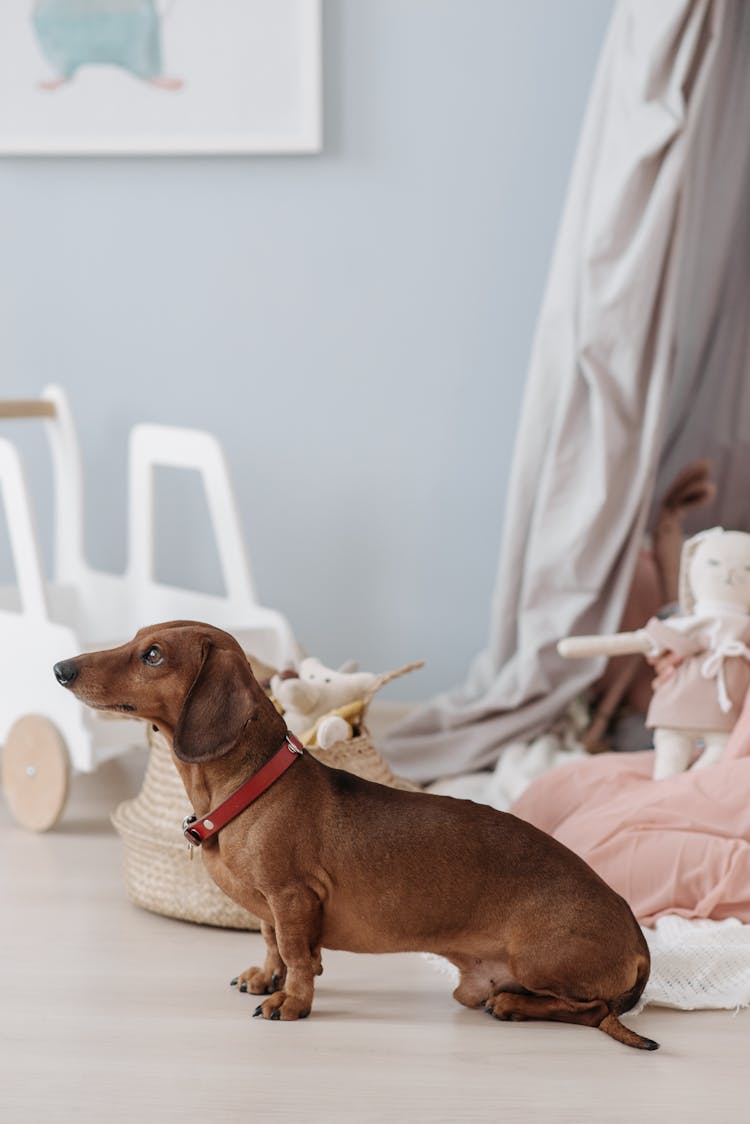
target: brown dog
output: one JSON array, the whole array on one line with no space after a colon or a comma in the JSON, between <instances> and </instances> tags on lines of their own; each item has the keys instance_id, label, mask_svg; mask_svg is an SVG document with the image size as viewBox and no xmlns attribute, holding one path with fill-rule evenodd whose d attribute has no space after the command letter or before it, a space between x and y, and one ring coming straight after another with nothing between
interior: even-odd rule
<instances>
[{"instance_id":1,"label":"brown dog","mask_svg":"<svg viewBox=\"0 0 750 1124\"><path fill-rule=\"evenodd\" d=\"M306 752L259 799L203 844L206 865L213 879L231 898L260 917L267 950L264 966L247 969L234 982L254 994L270 994L255 1012L267 1019L293 1020L309 1015L323 948L368 952L424 951L448 958L461 972L454 998L470 1007L482 1007L499 1019L551 1019L596 1026L625 1045L654 1050L658 1045L626 1028L617 1017L637 1003L650 972L649 950L629 906L578 857L550 837L517 818L468 801L392 789L328 768ZM242 649L230 635L202 623L174 622L141 629L132 642L111 650L82 655L55 665L56 678L90 706L146 718L167 737L197 816L205 817L278 752L287 734L285 723L253 677Z\"/></svg>"}]
</instances>

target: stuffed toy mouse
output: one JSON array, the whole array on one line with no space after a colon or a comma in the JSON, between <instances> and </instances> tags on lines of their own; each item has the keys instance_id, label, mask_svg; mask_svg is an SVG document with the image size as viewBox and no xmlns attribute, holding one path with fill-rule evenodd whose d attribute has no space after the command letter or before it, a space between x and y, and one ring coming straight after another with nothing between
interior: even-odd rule
<instances>
[{"instance_id":1,"label":"stuffed toy mouse","mask_svg":"<svg viewBox=\"0 0 750 1124\"><path fill-rule=\"evenodd\" d=\"M288 727L306 745L316 745L322 749L330 749L334 744L351 739L354 735L354 729L361 721L367 706L375 693L388 682L422 666L421 662L410 664L391 672L380 674L329 668L312 656L301 661L297 672L281 672L271 677L270 686L272 696L282 711Z\"/></svg>"},{"instance_id":2,"label":"stuffed toy mouse","mask_svg":"<svg viewBox=\"0 0 750 1124\"><path fill-rule=\"evenodd\" d=\"M310 730L315 729L317 743L324 749L338 741L347 740L353 736L353 729L344 714L332 714L362 700L374 687L379 678L375 673L337 671L322 664L320 660L310 657L301 661L297 677L274 676L271 680L272 695L281 707L288 727L304 742Z\"/></svg>"},{"instance_id":3,"label":"stuffed toy mouse","mask_svg":"<svg viewBox=\"0 0 750 1124\"><path fill-rule=\"evenodd\" d=\"M705 747L695 766L711 765L720 759L750 684L750 534L714 528L688 539L682 550L679 583L680 614L663 620L651 618L643 629L607 637L582 637L562 639L557 648L562 656L579 658L640 652L652 659L669 652L681 660L670 678L655 688L646 723L654 730L654 780L683 772L688 766L698 740Z\"/></svg>"}]
</instances>

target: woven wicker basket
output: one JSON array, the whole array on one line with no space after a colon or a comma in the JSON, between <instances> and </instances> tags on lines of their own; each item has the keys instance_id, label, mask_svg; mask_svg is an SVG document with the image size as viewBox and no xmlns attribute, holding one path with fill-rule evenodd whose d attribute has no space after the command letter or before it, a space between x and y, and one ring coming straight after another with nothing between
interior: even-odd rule
<instances>
[{"instance_id":1,"label":"woven wicker basket","mask_svg":"<svg viewBox=\"0 0 750 1124\"><path fill-rule=\"evenodd\" d=\"M350 740L337 742L327 750L317 746L308 747L308 751L323 763L331 767L345 770L363 778L391 787L409 791L421 791L418 786L407 780L396 776L376 748L367 727L362 725L359 734Z\"/></svg>"},{"instance_id":2,"label":"woven wicker basket","mask_svg":"<svg viewBox=\"0 0 750 1124\"><path fill-rule=\"evenodd\" d=\"M224 894L207 874L199 847L195 849L191 860L181 829L182 819L190 812L189 801L167 744L161 735L149 731L150 758L139 796L118 805L111 819L123 842L124 879L127 892L133 902L150 911L183 920L234 929L259 929L259 921Z\"/></svg>"}]
</instances>

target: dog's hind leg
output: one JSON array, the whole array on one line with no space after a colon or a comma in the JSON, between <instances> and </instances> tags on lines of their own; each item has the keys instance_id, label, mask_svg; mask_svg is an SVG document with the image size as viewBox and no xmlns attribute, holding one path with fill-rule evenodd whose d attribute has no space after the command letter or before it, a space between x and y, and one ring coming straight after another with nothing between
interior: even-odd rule
<instances>
[{"instance_id":1,"label":"dog's hind leg","mask_svg":"<svg viewBox=\"0 0 750 1124\"><path fill-rule=\"evenodd\" d=\"M519 994L507 991L501 991L486 1001L485 1007L488 1013L501 1020L516 1020L541 1019L577 1023L596 1027L611 1012L602 1000L583 1001L531 994Z\"/></svg>"},{"instance_id":2,"label":"dog's hind leg","mask_svg":"<svg viewBox=\"0 0 750 1124\"><path fill-rule=\"evenodd\" d=\"M641 1036L623 1025L605 1002L597 999L589 1001L531 994L518 994L505 991L497 994L485 1004L486 1010L496 1018L506 1020L545 1019L597 1027L623 1044L642 1049L653 1050L658 1048L658 1043Z\"/></svg>"}]
</instances>

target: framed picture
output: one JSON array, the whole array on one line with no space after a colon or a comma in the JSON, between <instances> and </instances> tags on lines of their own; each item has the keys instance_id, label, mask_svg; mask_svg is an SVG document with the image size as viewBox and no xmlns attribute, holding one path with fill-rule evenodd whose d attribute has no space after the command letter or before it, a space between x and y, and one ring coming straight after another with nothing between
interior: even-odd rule
<instances>
[{"instance_id":1,"label":"framed picture","mask_svg":"<svg viewBox=\"0 0 750 1124\"><path fill-rule=\"evenodd\" d=\"M320 0L4 0L0 5L0 155L90 154L282 153L319 151L321 144L321 87Z\"/></svg>"}]
</instances>

